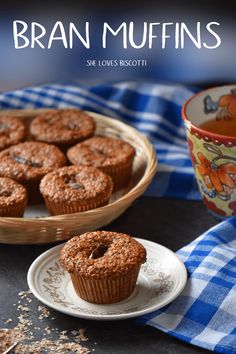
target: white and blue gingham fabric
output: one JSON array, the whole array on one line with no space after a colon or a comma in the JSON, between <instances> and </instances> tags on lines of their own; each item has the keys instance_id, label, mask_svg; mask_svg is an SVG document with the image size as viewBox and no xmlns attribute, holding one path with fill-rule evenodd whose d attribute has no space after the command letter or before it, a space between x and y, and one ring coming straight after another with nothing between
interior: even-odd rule
<instances>
[{"instance_id":1,"label":"white and blue gingham fabric","mask_svg":"<svg viewBox=\"0 0 236 354\"><path fill-rule=\"evenodd\" d=\"M236 354L236 216L217 225L177 252L184 262L188 271L189 277L186 287L180 296L169 305L162 309L148 315L143 316L140 320L141 323L146 323L189 343L211 350L221 353L230 354Z\"/></svg>"},{"instance_id":2,"label":"white and blue gingham fabric","mask_svg":"<svg viewBox=\"0 0 236 354\"><path fill-rule=\"evenodd\" d=\"M149 83L145 83L125 82L126 83L104 84L89 86L81 85L76 83L44 85L39 87L33 87L6 93L0 94L0 109L29 108L35 108L48 107L52 108L75 107L100 113L119 119L135 127L149 137L157 151L159 163L159 171L145 195L173 197L187 199L201 199L195 182L193 170L189 156L183 123L181 117L181 107L186 99L190 97L194 92L194 90L178 85L173 85Z\"/></svg>"}]
</instances>

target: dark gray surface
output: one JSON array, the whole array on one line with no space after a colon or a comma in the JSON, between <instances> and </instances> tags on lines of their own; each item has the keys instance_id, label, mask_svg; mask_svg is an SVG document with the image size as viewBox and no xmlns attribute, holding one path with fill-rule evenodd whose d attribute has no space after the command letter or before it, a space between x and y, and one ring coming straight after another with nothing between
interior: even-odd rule
<instances>
[{"instance_id":1,"label":"dark gray surface","mask_svg":"<svg viewBox=\"0 0 236 354\"><path fill-rule=\"evenodd\" d=\"M195 238L210 227L216 224L216 220L210 216L201 202L172 200L146 197L142 197L123 215L104 229L125 232L137 237L144 238L160 243L175 251ZM45 320L51 326L56 327L60 330L69 330L81 328L85 328L89 339L85 344L90 348L94 348L96 354L149 354L153 353L168 354L182 353L180 354L207 353L208 351L186 344L149 326L136 325L135 320L130 320L114 322L100 322L77 319L53 311L54 319ZM18 299L18 292L27 289L26 277L29 266L37 256L53 245L35 246L24 246L0 245L0 327L6 327L2 319L12 318L13 322L7 326L12 328L17 322L16 318L19 314L13 305ZM34 310L31 315L36 326L39 321L37 310L39 303L35 298L30 306Z\"/></svg>"}]
</instances>

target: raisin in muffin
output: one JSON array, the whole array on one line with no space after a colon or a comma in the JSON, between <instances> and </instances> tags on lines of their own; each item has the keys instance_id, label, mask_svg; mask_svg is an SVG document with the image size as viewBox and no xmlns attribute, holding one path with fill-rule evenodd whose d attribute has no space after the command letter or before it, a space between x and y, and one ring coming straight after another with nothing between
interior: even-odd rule
<instances>
[{"instance_id":1,"label":"raisin in muffin","mask_svg":"<svg viewBox=\"0 0 236 354\"><path fill-rule=\"evenodd\" d=\"M92 117L85 113L79 110L75 109L56 109L54 110L50 110L43 113L34 118L30 126L30 133L35 140L50 143L57 145L62 148L65 148L72 145L84 140L90 137L94 134L95 128L95 123Z\"/></svg>"},{"instance_id":2,"label":"raisin in muffin","mask_svg":"<svg viewBox=\"0 0 236 354\"><path fill-rule=\"evenodd\" d=\"M85 211L103 206L107 204L112 193L113 184L111 178L100 170L93 167L88 167L66 166L48 174L43 178L40 184L40 191L44 198L47 207L51 215L56 215L76 213Z\"/></svg>"},{"instance_id":3,"label":"raisin in muffin","mask_svg":"<svg viewBox=\"0 0 236 354\"><path fill-rule=\"evenodd\" d=\"M127 142L117 139L101 136L95 136L70 148L67 153L68 158L72 164L80 166L95 166L112 177L114 187L113 190L116 191L127 186L128 183L131 177L133 160L135 155L135 149Z\"/></svg>"},{"instance_id":4,"label":"raisin in muffin","mask_svg":"<svg viewBox=\"0 0 236 354\"><path fill-rule=\"evenodd\" d=\"M146 250L140 243L130 236L125 234L105 231L96 231L94 232L88 232L80 236L76 236L67 242L61 251L60 258L60 262L63 268L70 273L71 279L75 290L80 297L85 300L94 303L103 304L114 303L123 300L131 295L135 287L141 264L146 261Z\"/></svg>"},{"instance_id":5,"label":"raisin in muffin","mask_svg":"<svg viewBox=\"0 0 236 354\"><path fill-rule=\"evenodd\" d=\"M0 177L9 177L19 182L24 185L28 192L30 202L40 202L39 195L40 197L39 188L39 183L42 177L55 169L66 165L66 157L56 146L39 142L23 142L8 148L0 153Z\"/></svg>"},{"instance_id":6,"label":"raisin in muffin","mask_svg":"<svg viewBox=\"0 0 236 354\"><path fill-rule=\"evenodd\" d=\"M0 116L0 151L1 151L8 147L19 143L25 140L27 135L27 131L25 126L22 121L18 118L8 115L2 115L4 116Z\"/></svg>"},{"instance_id":7,"label":"raisin in muffin","mask_svg":"<svg viewBox=\"0 0 236 354\"><path fill-rule=\"evenodd\" d=\"M0 178L0 216L3 217L22 217L27 203L27 194L26 190L22 185L15 181L9 178L1 177Z\"/></svg>"}]
</instances>

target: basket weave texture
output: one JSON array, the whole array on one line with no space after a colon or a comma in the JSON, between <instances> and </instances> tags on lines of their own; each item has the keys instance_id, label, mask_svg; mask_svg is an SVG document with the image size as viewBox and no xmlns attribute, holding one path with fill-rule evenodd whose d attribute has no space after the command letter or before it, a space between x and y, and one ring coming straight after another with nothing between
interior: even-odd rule
<instances>
[{"instance_id":1,"label":"basket weave texture","mask_svg":"<svg viewBox=\"0 0 236 354\"><path fill-rule=\"evenodd\" d=\"M110 223L124 212L132 203L136 199L143 194L155 175L157 168L157 160L155 150L146 137L133 128L120 121L92 112L86 112L93 116L97 126L95 134L118 138L128 142L135 148L136 152L133 165L132 177L128 187L123 190L113 194L108 205L95 209L79 213L49 217L33 218L0 217L0 243L15 244L36 244L51 243L68 239L81 233L98 229ZM34 117L46 109L35 109L33 110L15 110L1 111L0 115L8 113L21 118L27 125Z\"/></svg>"}]
</instances>

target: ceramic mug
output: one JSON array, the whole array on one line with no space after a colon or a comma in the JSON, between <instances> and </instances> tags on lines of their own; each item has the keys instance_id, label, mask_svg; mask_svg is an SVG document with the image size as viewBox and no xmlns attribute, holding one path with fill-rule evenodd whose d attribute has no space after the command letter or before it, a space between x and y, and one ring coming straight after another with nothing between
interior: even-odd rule
<instances>
[{"instance_id":1,"label":"ceramic mug","mask_svg":"<svg viewBox=\"0 0 236 354\"><path fill-rule=\"evenodd\" d=\"M182 115L185 125L192 163L195 171L195 176L204 202L208 209L217 217L222 219L236 214L236 137L226 136L206 131L198 126L213 118L217 121L225 119L227 125L227 116L236 120L236 85L227 85L208 89L194 95L184 104L182 111Z\"/></svg>"}]
</instances>

